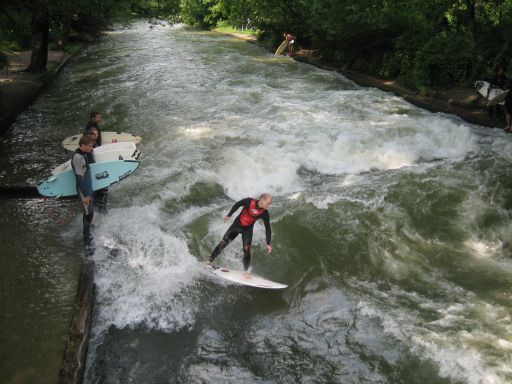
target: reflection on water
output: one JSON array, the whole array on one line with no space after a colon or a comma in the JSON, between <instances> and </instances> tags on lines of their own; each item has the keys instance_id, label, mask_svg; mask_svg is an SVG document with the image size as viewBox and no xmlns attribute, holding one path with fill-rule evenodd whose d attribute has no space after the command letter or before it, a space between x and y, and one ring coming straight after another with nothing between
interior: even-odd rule
<instances>
[{"instance_id":1,"label":"reflection on water","mask_svg":"<svg viewBox=\"0 0 512 384\"><path fill-rule=\"evenodd\" d=\"M18 200L0 200L0 214L2 221L0 236L2 247L2 268L0 268L0 337L2 348L0 348L0 381L7 383L56 383L69 328L75 295L81 249L80 242L68 237L63 233L66 227L72 227L74 233L79 227L79 223L75 221L76 204L72 202L65 202L57 204L39 199L22 199Z\"/></svg>"}]
</instances>

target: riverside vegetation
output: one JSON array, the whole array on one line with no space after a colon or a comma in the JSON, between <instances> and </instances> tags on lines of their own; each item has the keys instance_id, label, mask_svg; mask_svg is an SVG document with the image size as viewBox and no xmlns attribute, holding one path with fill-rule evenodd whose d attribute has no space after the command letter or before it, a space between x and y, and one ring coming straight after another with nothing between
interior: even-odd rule
<instances>
[{"instance_id":1,"label":"riverside vegetation","mask_svg":"<svg viewBox=\"0 0 512 384\"><path fill-rule=\"evenodd\" d=\"M293 31L298 37L298 46L313 50L326 62L378 77L397 80L409 88L426 94L433 89L471 85L475 80L491 78L497 65L508 65L512 55L512 0L361 0L357 2L346 0L81 0L70 2L59 0L33 0L22 2L6 0L0 6L0 51L32 48L33 54L28 71L40 72L45 70L45 47L52 46L63 49L71 42L93 36L114 21L127 21L136 16L165 18L174 22L180 21L206 29L213 29L219 25L238 28L249 28L262 40L278 46L284 31Z\"/></svg>"}]
</instances>

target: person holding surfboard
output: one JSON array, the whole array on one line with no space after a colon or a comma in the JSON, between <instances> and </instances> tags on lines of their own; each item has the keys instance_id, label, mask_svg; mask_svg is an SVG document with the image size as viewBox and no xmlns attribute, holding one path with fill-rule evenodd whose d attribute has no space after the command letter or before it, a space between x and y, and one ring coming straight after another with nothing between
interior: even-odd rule
<instances>
[{"instance_id":1,"label":"person holding surfboard","mask_svg":"<svg viewBox=\"0 0 512 384\"><path fill-rule=\"evenodd\" d=\"M296 39L295 35L291 33L286 33L285 36L285 38L288 42L288 56L292 56L293 55L295 39Z\"/></svg>"},{"instance_id":2,"label":"person holding surfboard","mask_svg":"<svg viewBox=\"0 0 512 384\"><path fill-rule=\"evenodd\" d=\"M90 164L95 162L93 152L93 139L89 136L83 135L79 141L79 147L74 153L72 157L71 164L75 175L77 192L81 200L83 209L83 230L84 242L87 247L92 246L91 225L94 213L94 205L92 181L92 177L90 169Z\"/></svg>"},{"instance_id":3,"label":"person holding surfboard","mask_svg":"<svg viewBox=\"0 0 512 384\"><path fill-rule=\"evenodd\" d=\"M95 127L98 131L98 138L96 141L97 146L102 146L101 129L99 124L101 123L102 119L101 113L97 111L92 111L89 116L89 120L85 127L84 132L85 134L90 128Z\"/></svg>"},{"instance_id":4,"label":"person holding surfboard","mask_svg":"<svg viewBox=\"0 0 512 384\"><path fill-rule=\"evenodd\" d=\"M109 188L107 187L94 192L94 199L96 203L96 207L97 207L100 213L106 213L107 209L108 194ZM99 145L97 144L99 139L99 130L96 126L92 126L83 134L89 136L93 139L93 148L97 148Z\"/></svg>"},{"instance_id":5,"label":"person holding surfboard","mask_svg":"<svg viewBox=\"0 0 512 384\"><path fill-rule=\"evenodd\" d=\"M235 203L229 212L224 218L224 222L229 221L231 217L239 208L243 208L241 212L236 218L233 223L228 229L220 242L213 251L209 259L205 260L205 264L211 264L224 248L240 234L242 235L243 249L243 264L246 278L252 278L249 271L250 261L250 250L253 234L253 228L256 221L262 219L265 225L266 237L266 249L268 254L272 252L270 220L268 210L272 202L272 196L268 193L263 193L259 199L247 198L241 200Z\"/></svg>"},{"instance_id":6,"label":"person holding surfboard","mask_svg":"<svg viewBox=\"0 0 512 384\"><path fill-rule=\"evenodd\" d=\"M97 127L92 127L83 134L89 136L93 139L93 148L99 147L98 146L97 142L99 137L99 132Z\"/></svg>"},{"instance_id":7,"label":"person holding surfboard","mask_svg":"<svg viewBox=\"0 0 512 384\"><path fill-rule=\"evenodd\" d=\"M293 34L286 32L283 33L284 40L276 50L274 55L279 55L284 54L285 49L286 50L288 51L287 56L292 56L293 55L294 45L296 37Z\"/></svg>"}]
</instances>

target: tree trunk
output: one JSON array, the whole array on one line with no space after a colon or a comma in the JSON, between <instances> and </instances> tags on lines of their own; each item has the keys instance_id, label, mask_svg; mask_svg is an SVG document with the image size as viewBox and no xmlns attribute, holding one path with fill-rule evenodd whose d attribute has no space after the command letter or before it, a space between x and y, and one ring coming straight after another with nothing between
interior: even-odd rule
<instances>
[{"instance_id":1,"label":"tree trunk","mask_svg":"<svg viewBox=\"0 0 512 384\"><path fill-rule=\"evenodd\" d=\"M46 10L41 11L39 10L34 12L32 19L32 33L33 39L31 61L25 72L40 73L45 71L47 66L48 54L49 32L49 18Z\"/></svg>"},{"instance_id":2,"label":"tree trunk","mask_svg":"<svg viewBox=\"0 0 512 384\"><path fill-rule=\"evenodd\" d=\"M468 75L473 79L477 73L478 67L478 59L476 49L476 30L477 26L476 15L476 2L479 0L466 0L468 24L467 26L469 31L471 41L470 42L471 64L471 73Z\"/></svg>"}]
</instances>

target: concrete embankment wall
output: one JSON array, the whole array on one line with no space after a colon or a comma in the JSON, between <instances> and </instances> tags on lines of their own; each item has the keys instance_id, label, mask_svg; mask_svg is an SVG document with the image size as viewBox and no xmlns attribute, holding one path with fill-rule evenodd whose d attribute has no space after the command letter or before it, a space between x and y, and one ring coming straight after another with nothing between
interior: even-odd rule
<instances>
[{"instance_id":1,"label":"concrete embankment wall","mask_svg":"<svg viewBox=\"0 0 512 384\"><path fill-rule=\"evenodd\" d=\"M87 353L93 312L94 298L94 270L92 262L84 259L81 265L74 308L74 313L71 321L70 330L59 377L59 384L78 384L82 383L85 370Z\"/></svg>"}]
</instances>

